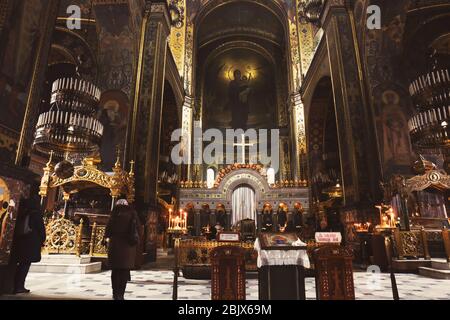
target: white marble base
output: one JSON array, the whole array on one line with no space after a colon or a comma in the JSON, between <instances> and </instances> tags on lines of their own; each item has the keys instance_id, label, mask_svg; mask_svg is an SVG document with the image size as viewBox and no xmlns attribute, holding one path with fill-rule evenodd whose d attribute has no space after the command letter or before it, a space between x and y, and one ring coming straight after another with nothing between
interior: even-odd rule
<instances>
[{"instance_id":1,"label":"white marble base","mask_svg":"<svg viewBox=\"0 0 450 320\"><path fill-rule=\"evenodd\" d=\"M101 262L91 262L91 257L85 256L78 257L74 255L43 255L41 262L32 264L30 271L32 273L45 273L68 274L87 274L100 272L102 267Z\"/></svg>"}]
</instances>

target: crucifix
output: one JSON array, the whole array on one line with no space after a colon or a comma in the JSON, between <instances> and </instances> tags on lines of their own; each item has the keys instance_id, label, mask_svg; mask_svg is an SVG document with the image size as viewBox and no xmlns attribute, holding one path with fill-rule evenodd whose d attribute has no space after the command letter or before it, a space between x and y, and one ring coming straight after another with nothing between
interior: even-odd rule
<instances>
[{"instance_id":1,"label":"crucifix","mask_svg":"<svg viewBox=\"0 0 450 320\"><path fill-rule=\"evenodd\" d=\"M250 147L254 146L254 143L246 143L245 136L245 134L242 134L241 137L241 143L235 143L234 142L233 147L239 147L242 149L241 151L242 161L239 163L241 164L245 164L246 148L246 147Z\"/></svg>"}]
</instances>

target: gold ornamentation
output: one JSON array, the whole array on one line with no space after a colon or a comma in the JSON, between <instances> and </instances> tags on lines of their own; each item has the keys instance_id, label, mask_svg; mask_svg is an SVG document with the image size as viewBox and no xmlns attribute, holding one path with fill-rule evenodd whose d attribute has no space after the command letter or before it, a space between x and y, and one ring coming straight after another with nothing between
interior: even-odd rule
<instances>
[{"instance_id":1,"label":"gold ornamentation","mask_svg":"<svg viewBox=\"0 0 450 320\"><path fill-rule=\"evenodd\" d=\"M430 187L433 187L440 190L445 190L450 189L450 177L445 173L441 171L435 170L430 170L424 174L416 176L406 181L406 187L408 192L421 191L426 189Z\"/></svg>"},{"instance_id":2,"label":"gold ornamentation","mask_svg":"<svg viewBox=\"0 0 450 320\"><path fill-rule=\"evenodd\" d=\"M95 256L106 257L107 255L107 248L105 244L105 233L106 227L104 226L98 226L95 222L92 229L92 230L90 246L90 256Z\"/></svg>"},{"instance_id":3,"label":"gold ornamentation","mask_svg":"<svg viewBox=\"0 0 450 320\"><path fill-rule=\"evenodd\" d=\"M171 0L169 8L171 15L175 14L176 16L175 25L172 26L171 31L169 38L169 42L170 50L176 63L180 76L184 75L185 60L186 36L186 27L185 6L185 0Z\"/></svg>"},{"instance_id":4,"label":"gold ornamentation","mask_svg":"<svg viewBox=\"0 0 450 320\"><path fill-rule=\"evenodd\" d=\"M129 202L134 202L135 194L135 189L134 184L135 180L134 173L134 161L130 162L130 172L124 171L118 158L113 169L113 174L109 175L96 167L100 161L94 158L85 158L81 165L74 167L74 173L71 177L64 179L59 178L55 173L52 161L53 153L51 152L49 161L44 169L44 173L41 182L39 196L46 197L50 188L63 187L65 199L66 201L71 195L94 185L109 189L112 197L116 198L123 194L126 195Z\"/></svg>"},{"instance_id":5,"label":"gold ornamentation","mask_svg":"<svg viewBox=\"0 0 450 320\"><path fill-rule=\"evenodd\" d=\"M417 258L421 257L425 257L429 254L426 254L428 250L426 248L426 237L423 230L403 231L399 231L397 228L394 232L395 239L398 258L402 259L406 257L412 257Z\"/></svg>"},{"instance_id":6,"label":"gold ornamentation","mask_svg":"<svg viewBox=\"0 0 450 320\"><path fill-rule=\"evenodd\" d=\"M63 218L51 219L46 226L46 235L47 237L43 252L49 254L57 253L58 254L78 254L79 238L81 233L79 227L69 220Z\"/></svg>"},{"instance_id":7,"label":"gold ornamentation","mask_svg":"<svg viewBox=\"0 0 450 320\"><path fill-rule=\"evenodd\" d=\"M234 243L200 240L188 239L186 240L180 240L176 242L177 247L176 248L177 262L179 267L190 266L211 266L211 261L210 256L213 249L219 246L241 246L244 250L245 262L247 271L253 271L257 270L256 262L257 254L252 243L244 243L246 242Z\"/></svg>"}]
</instances>

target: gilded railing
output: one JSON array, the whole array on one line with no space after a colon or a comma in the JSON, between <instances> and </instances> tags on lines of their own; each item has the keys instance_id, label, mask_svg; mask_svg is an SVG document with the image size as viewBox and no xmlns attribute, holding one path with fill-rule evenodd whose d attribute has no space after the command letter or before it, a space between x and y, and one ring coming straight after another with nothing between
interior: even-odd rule
<instances>
[{"instance_id":1,"label":"gilded railing","mask_svg":"<svg viewBox=\"0 0 450 320\"><path fill-rule=\"evenodd\" d=\"M43 254L73 254L80 255L79 249L80 247L79 243L81 238L82 223L78 226L71 221L67 219L63 218L55 218L47 221L46 228L46 241L43 250Z\"/></svg>"},{"instance_id":2,"label":"gilded railing","mask_svg":"<svg viewBox=\"0 0 450 320\"><path fill-rule=\"evenodd\" d=\"M52 218L46 221L46 241L42 253L45 254L71 254L79 256L84 255L88 255L98 257L107 257L107 248L105 240L105 226L100 226L95 223L93 225L90 233L87 237L83 237L84 222L81 218L79 226L70 220L58 217L59 218Z\"/></svg>"},{"instance_id":3,"label":"gilded railing","mask_svg":"<svg viewBox=\"0 0 450 320\"><path fill-rule=\"evenodd\" d=\"M104 226L98 226L95 222L92 229L90 247L89 255L92 256L106 257L107 255L107 248L105 240L105 233L106 227Z\"/></svg>"}]
</instances>

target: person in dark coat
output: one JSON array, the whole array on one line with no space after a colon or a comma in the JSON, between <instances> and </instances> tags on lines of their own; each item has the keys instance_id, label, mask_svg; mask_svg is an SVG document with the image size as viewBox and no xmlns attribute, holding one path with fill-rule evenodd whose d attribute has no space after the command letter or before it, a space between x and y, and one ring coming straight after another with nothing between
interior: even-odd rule
<instances>
[{"instance_id":1,"label":"person in dark coat","mask_svg":"<svg viewBox=\"0 0 450 320\"><path fill-rule=\"evenodd\" d=\"M131 280L130 270L135 268L137 247L139 241L138 226L138 217L136 211L128 205L127 200L119 200L113 210L105 231L105 237L109 239L108 246L108 261L112 271L111 275L113 294L114 300L124 300L124 296L126 288L127 282Z\"/></svg>"},{"instance_id":2,"label":"person in dark coat","mask_svg":"<svg viewBox=\"0 0 450 320\"><path fill-rule=\"evenodd\" d=\"M31 291L25 288L25 283L31 264L41 261L41 249L45 242L46 238L45 228L42 214L40 213L39 202L35 199L21 199L17 218L12 251L13 260L16 265L16 269L14 283L14 293L17 294L30 292Z\"/></svg>"}]
</instances>

